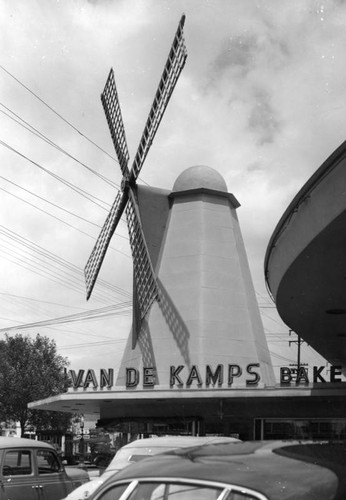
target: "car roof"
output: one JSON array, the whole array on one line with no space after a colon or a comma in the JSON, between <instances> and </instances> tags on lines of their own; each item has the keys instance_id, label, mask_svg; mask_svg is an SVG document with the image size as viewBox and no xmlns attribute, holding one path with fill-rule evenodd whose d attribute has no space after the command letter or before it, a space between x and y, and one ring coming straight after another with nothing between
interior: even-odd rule
<instances>
[{"instance_id":1,"label":"car roof","mask_svg":"<svg viewBox=\"0 0 346 500\"><path fill-rule=\"evenodd\" d=\"M138 439L127 444L120 449L140 448L155 447L155 448L162 447L166 448L172 446L172 448L198 446L204 444L216 442L238 442L239 439L231 437L209 436L164 436L160 437L150 437L146 438Z\"/></svg>"},{"instance_id":2,"label":"car roof","mask_svg":"<svg viewBox=\"0 0 346 500\"><path fill-rule=\"evenodd\" d=\"M39 447L42 448L55 449L49 444L44 442L31 439L24 438L10 437L0 437L0 449L11 448L35 448Z\"/></svg>"},{"instance_id":3,"label":"car roof","mask_svg":"<svg viewBox=\"0 0 346 500\"><path fill-rule=\"evenodd\" d=\"M239 441L238 439L229 437L209 436L200 437L190 436L166 436L162 437L153 437L138 439L126 445L119 449L106 469L107 472L120 470L129 465L147 456L150 456L168 451L172 449L181 448L186 448L194 446L197 446L208 443L225 442L235 442Z\"/></svg>"},{"instance_id":4,"label":"car roof","mask_svg":"<svg viewBox=\"0 0 346 500\"><path fill-rule=\"evenodd\" d=\"M270 442L254 442L217 443L197 447L173 450L157 456L150 457L119 472L113 479L119 481L123 479L144 478L182 478L198 480L207 480L247 487L260 492L270 498L300 499L331 498L345 498L346 490L346 481L344 467L346 460L346 443L309 443L280 441Z\"/></svg>"}]
</instances>

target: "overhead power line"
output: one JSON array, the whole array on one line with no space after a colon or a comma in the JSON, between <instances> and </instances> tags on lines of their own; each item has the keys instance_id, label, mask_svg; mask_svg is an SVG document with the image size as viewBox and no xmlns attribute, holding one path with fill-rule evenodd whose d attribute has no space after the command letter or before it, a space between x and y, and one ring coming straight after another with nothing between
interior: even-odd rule
<instances>
[{"instance_id":1,"label":"overhead power line","mask_svg":"<svg viewBox=\"0 0 346 500\"><path fill-rule=\"evenodd\" d=\"M0 186L0 190L12 196L26 204L32 207L48 216L53 218L84 235L94 240L95 242L95 237L77 227L50 213L46 211L15 194L1 187ZM102 227L99 225L86 220L76 214L74 214L44 199L27 190L26 191L37 197L70 214L98 227ZM124 252L111 246L109 248L123 255L128 258L130 258L130 256ZM117 237L118 236L127 240L129 239L124 236L117 233Z\"/></svg>"},{"instance_id":2,"label":"overhead power line","mask_svg":"<svg viewBox=\"0 0 346 500\"><path fill-rule=\"evenodd\" d=\"M58 346L57 348L60 352L60 350L64 350L87 348L103 346L116 344L121 343L127 341L127 338L120 338L122 339L107 340L95 342L90 342L75 344L62 346Z\"/></svg>"},{"instance_id":3,"label":"overhead power line","mask_svg":"<svg viewBox=\"0 0 346 500\"><path fill-rule=\"evenodd\" d=\"M10 262L30 271L37 275L66 287L79 293L84 294L83 285L72 278L71 277L61 276L56 271L52 270L43 262L37 262L32 258L23 257L20 253L11 248L9 249L4 248L4 244L2 243L0 250L2 257ZM97 299L103 302L112 300L110 298L104 295L102 297L98 295Z\"/></svg>"},{"instance_id":4,"label":"overhead power line","mask_svg":"<svg viewBox=\"0 0 346 500\"><path fill-rule=\"evenodd\" d=\"M84 235L93 240L96 239L88 233L50 213L23 199L1 187L0 186L0 190L6 193L11 195L29 205L49 216L59 221ZM100 284L107 288L113 288L113 291L119 290L122 295L124 294L123 289L114 285L111 285L108 281L101 280ZM127 254L118 249L111 246L110 249L123 255L129 259L132 258ZM6 237L13 239L13 237L7 235L3 230L6 230L11 233L11 229L7 229L3 226L0 226L4 229L2 230L0 229L0 233L4 233ZM39 253L37 249L42 248L35 244L35 246L30 249L35 253ZM79 268L79 272L82 278L84 284L84 277L82 272ZM17 234L17 241L20 243L21 236ZM52 253L50 255L60 259L56 254ZM23 245L27 247L29 245L25 244ZM84 285L82 290L86 291L85 290ZM12 254L12 248L10 248L11 252ZM123 238L126 239L124 235ZM22 239L25 240L25 238Z\"/></svg>"},{"instance_id":5,"label":"overhead power line","mask_svg":"<svg viewBox=\"0 0 346 500\"><path fill-rule=\"evenodd\" d=\"M276 357L274 358L280 359L286 362L294 362L293 357L291 358L286 357L282 355L276 353L271 350L270 351L271 356Z\"/></svg>"},{"instance_id":6,"label":"overhead power line","mask_svg":"<svg viewBox=\"0 0 346 500\"><path fill-rule=\"evenodd\" d=\"M23 158L54 178L82 196L98 206L104 210L108 211L111 206L95 196L88 193L84 190L78 187L72 183L64 179L58 175L52 172L36 162L25 155L4 141L0 140L0 144ZM108 206L106 208L95 201L95 200Z\"/></svg>"},{"instance_id":7,"label":"overhead power line","mask_svg":"<svg viewBox=\"0 0 346 500\"><path fill-rule=\"evenodd\" d=\"M129 314L132 308L132 302L130 301L125 302L114 305L92 310L85 312L41 321L18 325L0 329L0 332L7 332L13 330L19 330L43 327L51 325L63 324L84 321L103 319L106 317L118 315Z\"/></svg>"},{"instance_id":8,"label":"overhead power line","mask_svg":"<svg viewBox=\"0 0 346 500\"><path fill-rule=\"evenodd\" d=\"M25 253L31 252L28 260L24 254L25 262L29 261L29 266L34 269L37 274L46 277L50 276L69 287L73 287L79 291L85 293L84 280L84 275L82 270L78 267L64 259L50 252L39 245L0 225L0 234L10 240L9 252L2 246L0 252L4 252L11 257L18 258L14 250L13 245L19 246L24 249ZM129 292L102 279L100 284L105 290L117 293L127 297L131 296ZM98 296L104 300L110 300L109 294L102 293L98 288ZM67 272L66 279L61 273L61 268ZM32 253L34 255L39 262L34 262ZM22 259L19 253L19 266Z\"/></svg>"},{"instance_id":9,"label":"overhead power line","mask_svg":"<svg viewBox=\"0 0 346 500\"><path fill-rule=\"evenodd\" d=\"M52 206L80 220L96 227L101 228L102 226L87 219L51 201L23 187L7 178L0 175L0 178L18 188L22 190ZM21 200L21 201L26 202L24 199L8 191L4 190L6 192L11 195L15 196ZM129 238L116 232L116 236L124 239L129 240ZM40 208L35 205L31 205L38 209ZM45 211L45 213L54 217L54 216ZM74 229L79 230L73 226L72 226ZM65 222L58 218L61 222ZM120 253L124 253L118 250Z\"/></svg>"},{"instance_id":10,"label":"overhead power line","mask_svg":"<svg viewBox=\"0 0 346 500\"><path fill-rule=\"evenodd\" d=\"M100 228L101 226L89 220L62 207L43 197L42 197L35 193L6 178L1 175L0 174L0 178L6 182L7 182L16 187L45 202L58 209L63 211L68 214L92 225ZM7 193L17 197L18 198L22 201L26 201L21 198L8 191L4 190ZM37 208L36 205L35 208Z\"/></svg>"},{"instance_id":11,"label":"overhead power line","mask_svg":"<svg viewBox=\"0 0 346 500\"><path fill-rule=\"evenodd\" d=\"M0 68L5 72L18 83L29 92L45 106L57 116L80 135L92 144L109 157L113 160L119 163L117 159L111 155L105 150L92 140L83 133L76 127L59 113L45 101L34 92L11 73L7 70L4 66L0 65Z\"/></svg>"},{"instance_id":12,"label":"overhead power line","mask_svg":"<svg viewBox=\"0 0 346 500\"><path fill-rule=\"evenodd\" d=\"M54 142L22 118L9 108L2 103L0 103L1 107L2 106L15 116L21 121L16 120L15 118L2 110L0 112L33 134L70 158L85 168L93 174L101 179L108 184L113 187L119 188L121 187L104 176L76 158Z\"/></svg>"},{"instance_id":13,"label":"overhead power line","mask_svg":"<svg viewBox=\"0 0 346 500\"><path fill-rule=\"evenodd\" d=\"M56 111L34 92L28 87L22 83L19 79L12 74L5 68L0 64L0 68L4 71L22 86L26 90L41 102L57 116L79 134L105 154L110 158L119 164L119 160L114 157L92 140L83 133L76 127L66 119L62 115ZM48 143L53 146L56 147L70 156L70 155L61 148L54 143L48 139ZM139 176L138 175L138 179L145 184L150 185ZM3 106L16 116L18 116L9 109L5 105L1 104ZM46 137L38 131L37 132L42 138ZM34 130L37 130L29 124L27 125ZM19 119L26 123L23 119L19 117ZM80 163L78 159L73 158ZM99 174L102 178L101 174Z\"/></svg>"},{"instance_id":14,"label":"overhead power line","mask_svg":"<svg viewBox=\"0 0 346 500\"><path fill-rule=\"evenodd\" d=\"M75 226L48 212L35 205L13 193L1 187L0 186L0 190L19 200L28 205L45 214L74 229L84 235L93 239L95 239L93 236L80 229Z\"/></svg>"},{"instance_id":15,"label":"overhead power line","mask_svg":"<svg viewBox=\"0 0 346 500\"><path fill-rule=\"evenodd\" d=\"M9 311L10 316L0 318L9 325L17 324L18 320L17 311L20 310L23 317L25 317L25 312L27 312L34 315L33 318L38 318L42 319L43 314L49 314L52 309L56 310L57 306L61 310L62 308L75 312L88 311L85 307L74 306L71 304L65 304L31 298L21 295L17 295L6 292L0 292L1 303L3 312ZM11 315L13 310L16 314L15 319ZM85 336L86 329L84 328L81 334ZM75 327L72 333L76 333Z\"/></svg>"}]
</instances>

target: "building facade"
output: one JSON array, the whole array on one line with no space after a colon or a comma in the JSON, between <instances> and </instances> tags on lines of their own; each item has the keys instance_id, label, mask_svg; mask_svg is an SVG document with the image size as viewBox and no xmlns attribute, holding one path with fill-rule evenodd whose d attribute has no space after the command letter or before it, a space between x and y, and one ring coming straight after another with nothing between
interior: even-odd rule
<instances>
[{"instance_id":1,"label":"building facade","mask_svg":"<svg viewBox=\"0 0 346 500\"><path fill-rule=\"evenodd\" d=\"M300 366L294 378L289 367L282 367L279 382L275 379L236 212L239 202L228 191L224 180L218 172L204 165L186 169L177 179L171 191L137 185L136 193L144 236L157 281L158 295L138 330L134 328L130 333L120 368L117 372L110 367L70 371L71 385L68 393L31 404L31 407L98 415L100 425L116 431L142 435L161 434L219 434L251 439L300 437L344 437L346 427L345 392L339 364L333 365L329 379L324 378L323 367L316 367L311 375Z\"/></svg>"}]
</instances>

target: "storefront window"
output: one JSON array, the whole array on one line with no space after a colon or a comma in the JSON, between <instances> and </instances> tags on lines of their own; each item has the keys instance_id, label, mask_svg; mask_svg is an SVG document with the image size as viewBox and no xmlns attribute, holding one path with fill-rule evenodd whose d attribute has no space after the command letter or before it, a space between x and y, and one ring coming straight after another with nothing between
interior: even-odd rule
<instances>
[{"instance_id":1,"label":"storefront window","mask_svg":"<svg viewBox=\"0 0 346 500\"><path fill-rule=\"evenodd\" d=\"M256 419L255 425L256 433L255 439L346 439L346 419L262 419Z\"/></svg>"}]
</instances>

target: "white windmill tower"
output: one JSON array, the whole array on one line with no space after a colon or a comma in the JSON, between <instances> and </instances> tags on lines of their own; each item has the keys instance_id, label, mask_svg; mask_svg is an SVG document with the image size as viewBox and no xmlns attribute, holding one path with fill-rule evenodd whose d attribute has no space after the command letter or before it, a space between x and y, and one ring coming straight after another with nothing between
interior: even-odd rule
<instances>
[{"instance_id":1,"label":"white windmill tower","mask_svg":"<svg viewBox=\"0 0 346 500\"><path fill-rule=\"evenodd\" d=\"M182 15L131 170L127 166L129 157L113 73L111 72L101 97L123 176L122 191L117 196L86 266L85 271L88 299L91 293L111 238L124 210L126 211L134 268L133 293L133 317L132 332L124 353L116 384L119 388L146 389L151 386L171 390L184 388L218 386L226 388L259 384L270 387L275 384L272 366L255 295L236 213L239 204L233 195L229 193L221 175L210 167L199 166L189 168L178 177L172 191L137 185L136 181L176 83L185 63L187 54L183 36L184 17Z\"/></svg>"}]
</instances>

